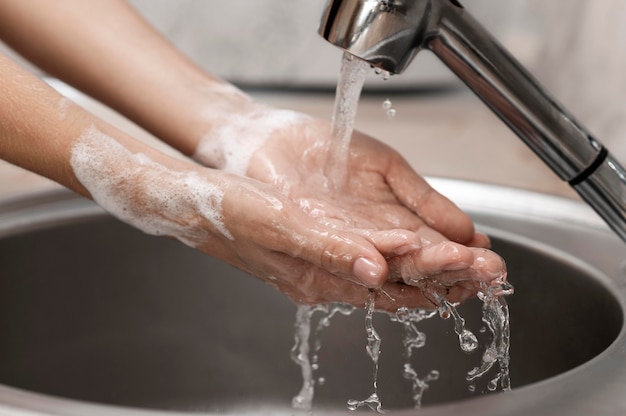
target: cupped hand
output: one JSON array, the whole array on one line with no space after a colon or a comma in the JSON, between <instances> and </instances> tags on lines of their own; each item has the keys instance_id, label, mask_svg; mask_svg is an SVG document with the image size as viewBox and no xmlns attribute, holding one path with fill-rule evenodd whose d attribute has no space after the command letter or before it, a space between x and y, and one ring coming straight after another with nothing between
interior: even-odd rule
<instances>
[{"instance_id":1,"label":"cupped hand","mask_svg":"<svg viewBox=\"0 0 626 416\"><path fill-rule=\"evenodd\" d=\"M488 283L495 278L490 275L489 252L479 248L476 257L460 260L476 263L466 267L466 271L475 267L470 278L456 269L432 274L430 262L437 263L437 257L443 255L447 260L451 253L437 253L438 245L420 248L417 233L399 229L385 230L360 229L325 215L313 215L302 207L300 202L286 196L271 185L236 175L222 174L221 180L224 189L220 218L228 234L219 236L217 241L204 236L190 244L196 248L221 258L270 284L298 303L313 304L335 302L349 303L363 308L370 287L381 288L385 296L378 296L376 308L394 312L401 307L430 309L439 305L436 299L441 296L452 302L461 302L475 295L481 281ZM403 270L408 264L419 264L425 268L420 271L423 280L406 280L402 274L406 271L413 279L416 275L413 270ZM497 257L498 278L502 278L502 264ZM418 256L425 256L427 260L419 261ZM200 229L208 228L208 224L199 226Z\"/></svg>"},{"instance_id":2,"label":"cupped hand","mask_svg":"<svg viewBox=\"0 0 626 416\"><path fill-rule=\"evenodd\" d=\"M489 240L484 234L476 233L472 221L459 208L428 185L399 154L379 141L358 132L353 134L344 170L327 166L337 144L332 136L329 122L290 112L262 107L233 122L231 118L227 136L219 129L206 138L195 157L200 161L218 163L221 167L271 185L291 201L308 220L313 219L339 235L343 233L358 235L376 248L385 261L370 257L365 272L342 275L369 287L381 287L400 303L405 296L416 299L415 286L427 292L432 290L454 302L469 298L486 285L500 283L506 280L506 269L503 260L489 249ZM329 283L312 279L316 282L307 284L299 301L312 303L324 300L320 289ZM346 291L343 295L346 301L363 305L365 291L358 290L358 302L348 300L352 295ZM421 306L433 306L433 297L425 293L419 295ZM255 143L247 152L237 151L237 143ZM341 284L330 276L325 276L338 285L334 290L339 291ZM234 154L247 157L233 160ZM233 141L235 131L237 139Z\"/></svg>"}]
</instances>

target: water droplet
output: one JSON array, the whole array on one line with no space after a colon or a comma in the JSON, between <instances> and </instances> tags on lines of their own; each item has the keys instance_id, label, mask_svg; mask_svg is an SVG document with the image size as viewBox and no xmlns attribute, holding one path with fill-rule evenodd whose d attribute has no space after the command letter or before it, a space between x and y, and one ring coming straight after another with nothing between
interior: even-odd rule
<instances>
[{"instance_id":1,"label":"water droplet","mask_svg":"<svg viewBox=\"0 0 626 416\"><path fill-rule=\"evenodd\" d=\"M489 287L489 292L494 296L499 296L497 297L513 295L512 294L514 293L514 288L510 283L506 282L502 282L499 284L493 285Z\"/></svg>"},{"instance_id":2,"label":"water droplet","mask_svg":"<svg viewBox=\"0 0 626 416\"><path fill-rule=\"evenodd\" d=\"M397 316L399 322L404 323L409 321L409 309L406 307L400 307L396 312L396 318Z\"/></svg>"},{"instance_id":3,"label":"water droplet","mask_svg":"<svg viewBox=\"0 0 626 416\"><path fill-rule=\"evenodd\" d=\"M347 408L352 411L356 410L361 407L367 406L372 410L378 413L384 413L382 407L380 399L376 393L372 393L367 399L361 401L352 399L347 401Z\"/></svg>"},{"instance_id":4,"label":"water droplet","mask_svg":"<svg viewBox=\"0 0 626 416\"><path fill-rule=\"evenodd\" d=\"M387 117L390 119L392 119L396 117L397 111L395 108L391 108L387 110Z\"/></svg>"},{"instance_id":5,"label":"water droplet","mask_svg":"<svg viewBox=\"0 0 626 416\"><path fill-rule=\"evenodd\" d=\"M467 330L463 330L463 331L459 336L459 340L461 349L465 352L471 352L475 350L479 345L476 337L471 331Z\"/></svg>"},{"instance_id":6,"label":"water droplet","mask_svg":"<svg viewBox=\"0 0 626 416\"><path fill-rule=\"evenodd\" d=\"M352 399L347 401L347 408L350 410L354 411L358 409L359 405L359 401L357 400Z\"/></svg>"},{"instance_id":7,"label":"water droplet","mask_svg":"<svg viewBox=\"0 0 626 416\"><path fill-rule=\"evenodd\" d=\"M298 395L299 396L295 396L292 400L292 407L296 409L304 409L308 406L305 405L305 400L302 396Z\"/></svg>"},{"instance_id":8,"label":"water droplet","mask_svg":"<svg viewBox=\"0 0 626 416\"><path fill-rule=\"evenodd\" d=\"M325 384L326 380L324 377L319 377L318 380L318 385L322 386L323 385Z\"/></svg>"},{"instance_id":9,"label":"water droplet","mask_svg":"<svg viewBox=\"0 0 626 416\"><path fill-rule=\"evenodd\" d=\"M488 363L492 363L496 361L497 359L497 351L490 347L484 351L482 359L483 359L483 362Z\"/></svg>"},{"instance_id":10,"label":"water droplet","mask_svg":"<svg viewBox=\"0 0 626 416\"><path fill-rule=\"evenodd\" d=\"M388 110L392 108L392 103L390 99L385 99L382 104L382 108L385 110Z\"/></svg>"},{"instance_id":11,"label":"water droplet","mask_svg":"<svg viewBox=\"0 0 626 416\"><path fill-rule=\"evenodd\" d=\"M448 320L451 316L451 312L445 309L441 308L439 310L439 314L440 318L444 320Z\"/></svg>"},{"instance_id":12,"label":"water droplet","mask_svg":"<svg viewBox=\"0 0 626 416\"><path fill-rule=\"evenodd\" d=\"M497 377L489 381L487 387L489 391L494 391L497 389L498 383L500 377L498 375Z\"/></svg>"}]
</instances>

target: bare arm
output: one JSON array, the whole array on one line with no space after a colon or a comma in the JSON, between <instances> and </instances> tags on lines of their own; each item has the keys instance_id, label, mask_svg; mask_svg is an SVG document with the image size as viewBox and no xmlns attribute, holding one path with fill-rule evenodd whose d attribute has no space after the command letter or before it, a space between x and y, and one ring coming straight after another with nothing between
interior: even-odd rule
<instances>
[{"instance_id":1,"label":"bare arm","mask_svg":"<svg viewBox=\"0 0 626 416\"><path fill-rule=\"evenodd\" d=\"M48 0L0 0L0 37L17 51L42 69L110 106L188 155L193 154L201 137L209 132L213 124L212 107L240 109L243 103L249 105L249 100L227 84L204 71L183 55L141 18L127 2L120 0L61 0L52 2Z\"/></svg>"},{"instance_id":2,"label":"bare arm","mask_svg":"<svg viewBox=\"0 0 626 416\"><path fill-rule=\"evenodd\" d=\"M45 83L25 71L0 53L0 88L3 92L0 97L0 158L54 180L88 197L88 192L75 177L68 163L74 139L80 137L80 132L89 121L89 116L78 107L63 98Z\"/></svg>"}]
</instances>

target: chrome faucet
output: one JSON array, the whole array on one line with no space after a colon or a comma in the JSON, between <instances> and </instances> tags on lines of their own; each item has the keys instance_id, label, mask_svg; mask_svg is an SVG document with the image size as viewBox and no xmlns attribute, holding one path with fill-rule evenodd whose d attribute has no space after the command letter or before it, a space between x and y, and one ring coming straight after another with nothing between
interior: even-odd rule
<instances>
[{"instance_id":1,"label":"chrome faucet","mask_svg":"<svg viewBox=\"0 0 626 416\"><path fill-rule=\"evenodd\" d=\"M319 32L326 40L376 67L394 74L402 73L421 49L430 49L444 63L563 180L568 182L589 205L600 215L622 240L626 241L626 171L599 141L594 138L567 110L553 99L515 58L509 53L455 0L330 0L323 16Z\"/></svg>"}]
</instances>

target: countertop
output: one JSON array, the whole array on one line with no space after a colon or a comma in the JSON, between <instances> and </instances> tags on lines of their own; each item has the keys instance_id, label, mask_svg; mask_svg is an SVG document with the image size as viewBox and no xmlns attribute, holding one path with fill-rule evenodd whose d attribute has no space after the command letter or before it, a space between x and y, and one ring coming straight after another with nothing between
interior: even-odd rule
<instances>
[{"instance_id":1,"label":"countertop","mask_svg":"<svg viewBox=\"0 0 626 416\"><path fill-rule=\"evenodd\" d=\"M380 93L362 95L356 122L356 128L373 136L397 149L421 175L461 179L515 187L568 197L578 198L574 191L557 177L474 96L462 90L450 90L439 92L427 92L399 93L387 95ZM258 100L278 107L287 108L317 116L331 118L334 97L331 92L298 92L294 91L284 92L252 90L248 92ZM15 197L34 192L51 189L60 185L0 160L0 197ZM161 145L158 141L143 130L111 110L75 91L62 86L69 97L101 117L142 140ZM390 119L381 105L385 99L390 99L397 115Z\"/></svg>"}]
</instances>

